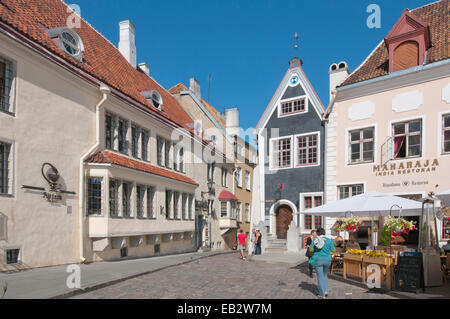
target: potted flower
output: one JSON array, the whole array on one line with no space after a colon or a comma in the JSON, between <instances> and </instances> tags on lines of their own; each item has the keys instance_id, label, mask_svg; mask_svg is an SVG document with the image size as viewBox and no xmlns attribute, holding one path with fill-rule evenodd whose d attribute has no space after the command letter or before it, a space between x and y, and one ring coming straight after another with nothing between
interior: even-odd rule
<instances>
[{"instance_id":1,"label":"potted flower","mask_svg":"<svg viewBox=\"0 0 450 319\"><path fill-rule=\"evenodd\" d=\"M415 226L415 222L411 221L408 221L401 217L395 218L397 217L388 216L388 219L386 223L385 222L385 227L391 232L394 237L402 235L400 234L404 234L408 235L410 231L415 230L418 228Z\"/></svg>"},{"instance_id":2,"label":"potted flower","mask_svg":"<svg viewBox=\"0 0 450 319\"><path fill-rule=\"evenodd\" d=\"M360 227L362 223L360 218L356 216L352 217L343 219L342 224L341 226L343 230L351 232L359 231L359 227Z\"/></svg>"}]
</instances>

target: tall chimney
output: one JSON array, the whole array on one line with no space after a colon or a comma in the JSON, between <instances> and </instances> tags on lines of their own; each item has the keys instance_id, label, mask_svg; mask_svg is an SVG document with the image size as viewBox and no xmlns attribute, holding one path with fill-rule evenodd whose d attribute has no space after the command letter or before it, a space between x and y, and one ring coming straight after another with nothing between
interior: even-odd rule
<instances>
[{"instance_id":1,"label":"tall chimney","mask_svg":"<svg viewBox=\"0 0 450 319\"><path fill-rule=\"evenodd\" d=\"M119 22L120 31L120 35L119 50L121 53L134 68L136 68L137 61L135 41L135 27L130 20L129 20Z\"/></svg>"},{"instance_id":2,"label":"tall chimney","mask_svg":"<svg viewBox=\"0 0 450 319\"><path fill-rule=\"evenodd\" d=\"M330 66L329 74L330 96L330 103L332 99L332 92L341 84L346 80L349 75L349 73L348 66L346 62L343 61L338 64L334 63Z\"/></svg>"},{"instance_id":3,"label":"tall chimney","mask_svg":"<svg viewBox=\"0 0 450 319\"><path fill-rule=\"evenodd\" d=\"M233 108L231 109L226 109L225 113L226 127L226 131L227 135L239 135L239 109L237 108Z\"/></svg>"},{"instance_id":4,"label":"tall chimney","mask_svg":"<svg viewBox=\"0 0 450 319\"><path fill-rule=\"evenodd\" d=\"M201 98L201 87L199 82L194 78L190 78L189 90L190 89L200 100Z\"/></svg>"}]
</instances>

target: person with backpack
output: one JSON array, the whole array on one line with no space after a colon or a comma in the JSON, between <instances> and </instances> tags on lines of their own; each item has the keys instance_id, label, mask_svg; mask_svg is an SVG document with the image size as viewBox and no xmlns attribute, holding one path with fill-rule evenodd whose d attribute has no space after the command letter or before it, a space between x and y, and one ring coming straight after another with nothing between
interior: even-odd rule
<instances>
[{"instance_id":1,"label":"person with backpack","mask_svg":"<svg viewBox=\"0 0 450 319\"><path fill-rule=\"evenodd\" d=\"M310 258L309 263L315 268L317 276L319 294L316 296L320 299L325 299L328 295L329 290L328 281L328 273L331 263L332 258L331 253L336 251L333 242L330 238L325 237L325 230L322 228L318 228L315 235L311 246L309 250L315 254Z\"/></svg>"}]
</instances>

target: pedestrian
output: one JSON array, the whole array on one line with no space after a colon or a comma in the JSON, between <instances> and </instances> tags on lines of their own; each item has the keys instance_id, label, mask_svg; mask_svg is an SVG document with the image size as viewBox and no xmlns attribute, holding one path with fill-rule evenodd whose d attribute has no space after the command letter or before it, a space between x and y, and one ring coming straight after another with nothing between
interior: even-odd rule
<instances>
[{"instance_id":1,"label":"pedestrian","mask_svg":"<svg viewBox=\"0 0 450 319\"><path fill-rule=\"evenodd\" d=\"M251 240L250 238L251 246L251 250L252 254L255 254L255 250L256 246L255 244L256 234L256 230L254 229L252 229Z\"/></svg>"},{"instance_id":2,"label":"pedestrian","mask_svg":"<svg viewBox=\"0 0 450 319\"><path fill-rule=\"evenodd\" d=\"M259 229L257 227L256 231L255 244L255 255L260 255L261 253L261 243L262 235Z\"/></svg>"},{"instance_id":3,"label":"pedestrian","mask_svg":"<svg viewBox=\"0 0 450 319\"><path fill-rule=\"evenodd\" d=\"M309 263L309 261L312 257L314 253L314 252L309 249L315 236L316 232L315 230L312 230L309 237L307 239L305 247L306 249L306 254L305 254L308 259L308 263L309 273L310 278L313 278L313 267L311 263Z\"/></svg>"},{"instance_id":4,"label":"pedestrian","mask_svg":"<svg viewBox=\"0 0 450 319\"><path fill-rule=\"evenodd\" d=\"M328 272L331 265L331 252L335 252L335 248L333 243L331 239L325 237L325 230L322 228L318 228L314 236L310 250L314 252L313 256L309 261L315 269L317 274L318 286L319 294L316 296L320 299L323 299L328 296L329 289L328 282Z\"/></svg>"},{"instance_id":5,"label":"pedestrian","mask_svg":"<svg viewBox=\"0 0 450 319\"><path fill-rule=\"evenodd\" d=\"M238 236L238 250L239 250L241 255L241 259L246 260L244 252L246 247L246 241L247 237L245 233L244 233L242 229L241 229Z\"/></svg>"},{"instance_id":6,"label":"pedestrian","mask_svg":"<svg viewBox=\"0 0 450 319\"><path fill-rule=\"evenodd\" d=\"M349 250L350 249L356 249L360 250L360 246L358 242L355 241L355 238L352 234L351 236L350 234L349 239L345 246L345 251Z\"/></svg>"}]
</instances>

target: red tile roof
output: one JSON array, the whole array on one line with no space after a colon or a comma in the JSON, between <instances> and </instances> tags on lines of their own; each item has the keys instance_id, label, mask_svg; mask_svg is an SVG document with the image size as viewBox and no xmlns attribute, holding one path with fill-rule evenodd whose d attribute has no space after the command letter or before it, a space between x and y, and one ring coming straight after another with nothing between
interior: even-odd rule
<instances>
[{"instance_id":1,"label":"red tile roof","mask_svg":"<svg viewBox=\"0 0 450 319\"><path fill-rule=\"evenodd\" d=\"M91 163L103 163L112 164L140 171L149 173L155 175L160 176L198 186L199 184L195 182L195 181L184 175L159 167L138 160L132 159L122 155L108 151L102 151L95 154L86 160L86 162Z\"/></svg>"},{"instance_id":2,"label":"red tile roof","mask_svg":"<svg viewBox=\"0 0 450 319\"><path fill-rule=\"evenodd\" d=\"M427 51L426 64L439 61L450 58L449 32L450 26L450 0L443 0L409 11L414 15L429 26L431 46ZM389 73L388 52L385 42L381 42L379 45L371 54L341 85L341 87L386 75Z\"/></svg>"},{"instance_id":3,"label":"red tile roof","mask_svg":"<svg viewBox=\"0 0 450 319\"><path fill-rule=\"evenodd\" d=\"M225 190L222 190L222 191L219 196L218 199L221 200L236 200L236 201L239 199L230 192Z\"/></svg>"},{"instance_id":4,"label":"red tile roof","mask_svg":"<svg viewBox=\"0 0 450 319\"><path fill-rule=\"evenodd\" d=\"M69 62L69 63L126 95L146 107L152 112L156 113L189 130L188 124L194 122L178 103L174 97L153 79L132 67L115 46L84 20L82 18L80 28L72 29L80 35L84 45L83 62L78 61L58 47L49 36L47 30L66 26L68 16L74 13L67 10L68 6L60 0L0 0L0 22L8 25L30 40L36 43ZM141 95L142 91L158 90L163 100L162 112L158 111Z\"/></svg>"}]
</instances>

